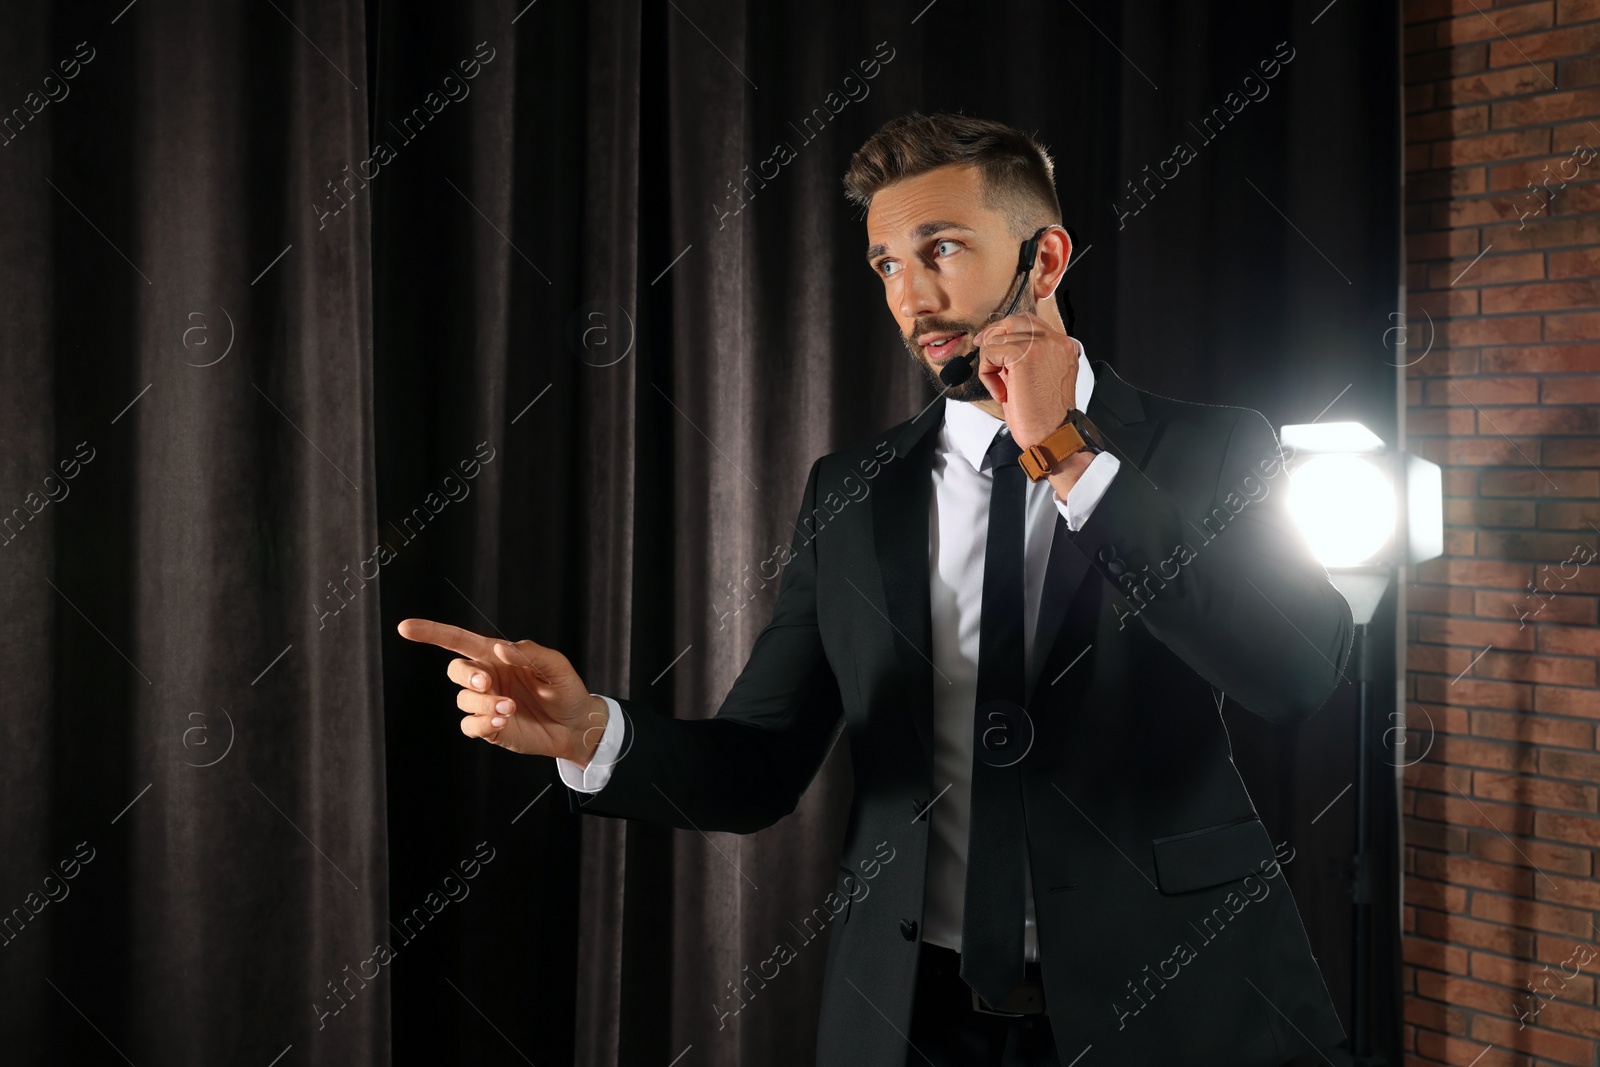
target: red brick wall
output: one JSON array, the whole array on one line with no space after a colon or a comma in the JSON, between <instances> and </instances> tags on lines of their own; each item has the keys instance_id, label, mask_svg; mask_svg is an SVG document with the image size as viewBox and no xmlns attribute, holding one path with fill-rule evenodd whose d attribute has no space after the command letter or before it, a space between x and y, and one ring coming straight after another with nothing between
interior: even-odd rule
<instances>
[{"instance_id":1,"label":"red brick wall","mask_svg":"<svg viewBox=\"0 0 1600 1067\"><path fill-rule=\"evenodd\" d=\"M1407 433L1410 448L1444 467L1446 556L1418 567L1408 588L1408 701L1413 759L1404 776L1406 852L1404 973L1408 1064L1600 1064L1600 877L1600 753L1597 749L1600 561L1581 563L1600 541L1600 238L1600 0L1495 3L1489 0L1404 0L1407 309Z\"/></svg>"}]
</instances>

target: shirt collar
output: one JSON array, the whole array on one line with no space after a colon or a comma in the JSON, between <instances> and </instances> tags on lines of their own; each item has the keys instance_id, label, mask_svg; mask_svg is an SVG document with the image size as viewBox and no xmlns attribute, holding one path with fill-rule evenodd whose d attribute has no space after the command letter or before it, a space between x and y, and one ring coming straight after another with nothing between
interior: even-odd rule
<instances>
[{"instance_id":1,"label":"shirt collar","mask_svg":"<svg viewBox=\"0 0 1600 1067\"><path fill-rule=\"evenodd\" d=\"M941 448L947 453L955 450L964 456L976 471L983 472L987 453L997 432L1004 426L1004 422L969 402L946 402L944 409L944 423L941 435ZM1083 346L1080 341L1074 407L1086 412L1094 384L1094 375Z\"/></svg>"}]
</instances>

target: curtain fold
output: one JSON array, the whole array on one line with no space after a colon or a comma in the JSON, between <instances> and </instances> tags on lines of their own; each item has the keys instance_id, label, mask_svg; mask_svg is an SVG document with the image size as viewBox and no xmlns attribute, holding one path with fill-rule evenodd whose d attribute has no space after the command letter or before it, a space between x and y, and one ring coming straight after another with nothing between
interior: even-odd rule
<instances>
[{"instance_id":1,"label":"curtain fold","mask_svg":"<svg viewBox=\"0 0 1600 1067\"><path fill-rule=\"evenodd\" d=\"M585 444L574 457L585 491L578 504L589 533L580 599L589 604L578 669L597 692L622 693L632 686L635 652L635 599L640 583L651 584L649 545L636 538L639 496L662 472L661 458L642 436L637 405L651 403L638 370L654 354L639 279L641 192L641 61L645 15L640 2L588 6L585 48L588 134L574 154L582 162L583 192L578 209L584 221L577 305L547 357L569 363ZM659 1014L629 995L624 976L646 967L665 939L626 902L648 898L638 874L659 865L665 850L664 831L605 819L583 826L578 875L579 897L575 1066L629 1062L622 1020ZM564 787L556 783L551 806L565 807Z\"/></svg>"}]
</instances>

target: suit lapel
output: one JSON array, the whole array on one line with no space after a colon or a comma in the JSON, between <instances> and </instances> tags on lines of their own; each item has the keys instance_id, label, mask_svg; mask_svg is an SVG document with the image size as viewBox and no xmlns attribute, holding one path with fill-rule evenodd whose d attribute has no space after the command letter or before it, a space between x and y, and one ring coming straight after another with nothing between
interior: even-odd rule
<instances>
[{"instance_id":1,"label":"suit lapel","mask_svg":"<svg viewBox=\"0 0 1600 1067\"><path fill-rule=\"evenodd\" d=\"M1036 711L1035 694L1050 692L1053 681L1084 651L1080 643L1062 643L1069 612L1095 609L1099 598L1079 606L1080 587L1094 570L1085 554L1077 547L1063 517L1058 517L1052 526L1053 535L1036 628L1033 657L1040 665L1027 704ZM1146 421L1143 404L1137 391L1117 377L1107 363L1098 360L1092 364L1096 376L1087 414L1106 439L1107 449L1119 458L1122 468L1139 467L1143 462L1153 436L1153 427ZM1137 470L1119 469L1118 477L1141 477ZM1073 627L1088 633L1093 627Z\"/></svg>"},{"instance_id":2,"label":"suit lapel","mask_svg":"<svg viewBox=\"0 0 1600 1067\"><path fill-rule=\"evenodd\" d=\"M1037 710L1034 695L1042 690L1048 691L1052 681L1064 667L1056 665L1055 649L1061 637L1062 627L1079 588L1091 569L1086 557L1071 541L1065 519L1058 514L1052 526L1052 540L1037 619L1034 646L1034 659L1039 665L1026 703L1030 710ZM1074 657L1081 650L1072 649Z\"/></svg>"},{"instance_id":3,"label":"suit lapel","mask_svg":"<svg viewBox=\"0 0 1600 1067\"><path fill-rule=\"evenodd\" d=\"M930 767L933 754L931 628L929 541L933 451L937 438L934 428L942 425L946 400L941 396L890 438L895 453L880 472L872 499L872 517L874 546L883 586L886 614L897 633L895 644L898 676L906 681L906 704L923 750L924 765Z\"/></svg>"},{"instance_id":4,"label":"suit lapel","mask_svg":"<svg viewBox=\"0 0 1600 1067\"><path fill-rule=\"evenodd\" d=\"M1139 391L1119 378L1105 361L1093 361L1095 380L1087 412L1089 418L1108 440L1108 450L1117 455L1123 467L1133 466L1142 468L1154 434L1154 425L1147 420L1143 402Z\"/></svg>"}]
</instances>

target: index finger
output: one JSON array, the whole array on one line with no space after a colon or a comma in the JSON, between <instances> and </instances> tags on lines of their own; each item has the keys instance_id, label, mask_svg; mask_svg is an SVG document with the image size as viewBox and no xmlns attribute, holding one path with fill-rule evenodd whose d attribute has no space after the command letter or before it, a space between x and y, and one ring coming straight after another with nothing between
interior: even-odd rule
<instances>
[{"instance_id":1,"label":"index finger","mask_svg":"<svg viewBox=\"0 0 1600 1067\"><path fill-rule=\"evenodd\" d=\"M487 661L492 660L493 647L495 640L456 626L424 619L408 618L399 622L398 631L402 637L416 642L433 644L470 658Z\"/></svg>"}]
</instances>

